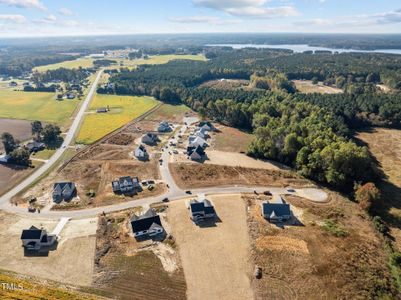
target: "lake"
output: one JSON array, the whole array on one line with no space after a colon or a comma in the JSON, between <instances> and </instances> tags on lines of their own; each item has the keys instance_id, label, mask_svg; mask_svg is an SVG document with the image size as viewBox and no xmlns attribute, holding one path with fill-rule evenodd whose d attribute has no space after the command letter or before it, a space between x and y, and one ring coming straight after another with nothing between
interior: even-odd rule
<instances>
[{"instance_id":1,"label":"lake","mask_svg":"<svg viewBox=\"0 0 401 300\"><path fill-rule=\"evenodd\" d=\"M277 45L259 44L209 44L205 46L214 47L212 46L219 47L231 47L235 49L252 48L257 48L280 49L286 49L294 51L296 53L301 53L305 51L328 51L342 53L347 53L351 52L358 53L378 53L397 54L401 55L401 49L389 49L367 50L341 49L321 47L310 46L306 44L281 44Z\"/></svg>"}]
</instances>

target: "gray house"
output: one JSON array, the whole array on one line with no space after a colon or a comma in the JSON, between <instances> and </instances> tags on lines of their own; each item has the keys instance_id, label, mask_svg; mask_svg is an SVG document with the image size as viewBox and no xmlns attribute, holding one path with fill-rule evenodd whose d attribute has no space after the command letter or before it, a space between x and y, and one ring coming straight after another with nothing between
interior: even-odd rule
<instances>
[{"instance_id":1,"label":"gray house","mask_svg":"<svg viewBox=\"0 0 401 300\"><path fill-rule=\"evenodd\" d=\"M41 142L34 141L32 142L27 143L25 147L31 152L37 152L42 150L45 149L45 144Z\"/></svg>"},{"instance_id":2,"label":"gray house","mask_svg":"<svg viewBox=\"0 0 401 300\"><path fill-rule=\"evenodd\" d=\"M213 204L208 200L204 198L206 197L203 194L199 195L197 200L194 199L190 200L189 205L190 212L191 216L190 216L193 221L196 222L206 219L216 218L216 213Z\"/></svg>"},{"instance_id":3,"label":"gray house","mask_svg":"<svg viewBox=\"0 0 401 300\"><path fill-rule=\"evenodd\" d=\"M131 178L130 176L120 177L119 179L112 182L112 188L114 193L117 194L132 195L142 191L142 188L139 181L138 177Z\"/></svg>"},{"instance_id":4,"label":"gray house","mask_svg":"<svg viewBox=\"0 0 401 300\"><path fill-rule=\"evenodd\" d=\"M52 195L53 199L53 202L57 203L61 203L63 201L67 201L71 200L74 196L76 192L76 187L74 183L70 182L62 182L60 183L55 183L53 187L53 191Z\"/></svg>"},{"instance_id":5,"label":"gray house","mask_svg":"<svg viewBox=\"0 0 401 300\"><path fill-rule=\"evenodd\" d=\"M149 133L145 134L142 138L142 143L148 144L149 145L153 145L157 143L158 139L157 135L152 133Z\"/></svg>"},{"instance_id":6,"label":"gray house","mask_svg":"<svg viewBox=\"0 0 401 300\"><path fill-rule=\"evenodd\" d=\"M170 126L168 122L164 121L160 123L158 128L158 132L171 132L173 130L171 126Z\"/></svg>"},{"instance_id":7,"label":"gray house","mask_svg":"<svg viewBox=\"0 0 401 300\"><path fill-rule=\"evenodd\" d=\"M150 237L155 236L164 232L164 229L161 223L160 216L153 209L149 209L145 214L138 216L134 214L130 221L134 236L137 237L147 235Z\"/></svg>"},{"instance_id":8,"label":"gray house","mask_svg":"<svg viewBox=\"0 0 401 300\"><path fill-rule=\"evenodd\" d=\"M269 221L273 223L276 222L280 222L287 221L291 218L291 214L290 205L284 202L272 203L266 201L261 204L262 212L263 217Z\"/></svg>"},{"instance_id":9,"label":"gray house","mask_svg":"<svg viewBox=\"0 0 401 300\"><path fill-rule=\"evenodd\" d=\"M201 146L196 146L198 147L188 147L187 149L187 153L190 159L194 161L199 161L203 159L205 155L205 151L204 150Z\"/></svg>"},{"instance_id":10,"label":"gray house","mask_svg":"<svg viewBox=\"0 0 401 300\"><path fill-rule=\"evenodd\" d=\"M25 230L22 231L21 238L23 247L27 249L28 250L33 250L37 251L41 249L43 247L48 247L53 245L57 240L57 235L47 234L47 231L43 229L39 229L32 225L29 229Z\"/></svg>"}]
</instances>

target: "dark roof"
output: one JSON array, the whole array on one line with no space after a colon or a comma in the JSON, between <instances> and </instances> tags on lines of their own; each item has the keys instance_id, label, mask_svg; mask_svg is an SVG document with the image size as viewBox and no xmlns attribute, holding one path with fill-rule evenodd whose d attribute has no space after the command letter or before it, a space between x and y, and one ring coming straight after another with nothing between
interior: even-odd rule
<instances>
[{"instance_id":1,"label":"dark roof","mask_svg":"<svg viewBox=\"0 0 401 300\"><path fill-rule=\"evenodd\" d=\"M40 239L43 230L41 229L36 228L35 226L31 226L30 229L24 230L22 231L21 238L22 240L27 239Z\"/></svg>"},{"instance_id":2,"label":"dark roof","mask_svg":"<svg viewBox=\"0 0 401 300\"><path fill-rule=\"evenodd\" d=\"M202 121L199 123L199 127L203 127L205 125L209 126L211 129L213 127L212 123L209 121Z\"/></svg>"},{"instance_id":3,"label":"dark roof","mask_svg":"<svg viewBox=\"0 0 401 300\"><path fill-rule=\"evenodd\" d=\"M263 215L269 215L269 216L274 212L277 217L291 215L290 206L289 204L285 203L272 203L266 202L262 204L263 210Z\"/></svg>"},{"instance_id":4,"label":"dark roof","mask_svg":"<svg viewBox=\"0 0 401 300\"><path fill-rule=\"evenodd\" d=\"M53 193L62 193L64 191L71 192L75 190L75 184L71 182L63 182L59 183L55 183L53 189Z\"/></svg>"},{"instance_id":5,"label":"dark roof","mask_svg":"<svg viewBox=\"0 0 401 300\"><path fill-rule=\"evenodd\" d=\"M191 156L195 151L198 155L202 156L206 154L205 153L204 149L200 146L199 145L195 148L196 147L188 147L187 150L188 155Z\"/></svg>"},{"instance_id":6,"label":"dark roof","mask_svg":"<svg viewBox=\"0 0 401 300\"><path fill-rule=\"evenodd\" d=\"M34 141L35 142L31 142L26 145L26 148L29 150L37 149L42 148L46 147L45 146L45 144L40 142Z\"/></svg>"},{"instance_id":7,"label":"dark roof","mask_svg":"<svg viewBox=\"0 0 401 300\"><path fill-rule=\"evenodd\" d=\"M206 199L202 201L198 201L193 199L193 200L190 201L190 205L192 213L200 212L204 212L206 214L210 214L215 213L215 210L212 204L209 200Z\"/></svg>"},{"instance_id":8,"label":"dark roof","mask_svg":"<svg viewBox=\"0 0 401 300\"><path fill-rule=\"evenodd\" d=\"M153 209L149 209L145 214L139 216L135 215L131 218L131 224L133 231L133 232L137 232L141 231L148 230L152 227L154 223L162 227L160 217Z\"/></svg>"}]
</instances>

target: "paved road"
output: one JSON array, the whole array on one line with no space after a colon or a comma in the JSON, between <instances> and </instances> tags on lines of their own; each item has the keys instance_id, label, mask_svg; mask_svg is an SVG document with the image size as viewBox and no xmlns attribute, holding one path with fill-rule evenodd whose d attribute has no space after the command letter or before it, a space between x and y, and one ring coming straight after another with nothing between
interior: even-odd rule
<instances>
[{"instance_id":1,"label":"paved road","mask_svg":"<svg viewBox=\"0 0 401 300\"><path fill-rule=\"evenodd\" d=\"M86 98L82 104L79 111L76 116L67 134L64 139L62 146L56 151L52 157L48 160L39 168L27 178L1 197L0 198L0 207L9 210L14 211L14 209L10 209L9 201L13 197L26 188L38 179L56 163L60 158L74 139L74 138L78 131L85 112L89 105L96 91L97 85L103 71L104 70L100 70L95 80L92 85L88 94Z\"/></svg>"},{"instance_id":2,"label":"paved road","mask_svg":"<svg viewBox=\"0 0 401 300\"><path fill-rule=\"evenodd\" d=\"M163 163L159 166L162 179L169 187L168 192L160 196L138 199L129 201L113 205L95 208L91 208L74 211L42 211L40 214L36 213L28 213L26 208L18 207L12 205L8 202L10 195L2 200L3 204L1 208L7 211L27 216L31 218L42 218L59 219L60 217L77 218L93 217L103 212L107 213L126 209L138 206L148 206L153 203L161 202L163 199L167 198L172 201L191 196L177 186L168 168L168 164L173 149L167 144L162 154ZM224 186L196 189L191 190L192 195L204 193L209 195L214 194L228 194L251 193L255 192L259 193L268 190L274 195L283 195L287 194L298 195L316 202L324 202L327 198L327 194L323 191L317 188L296 189L290 192L287 188L254 186L254 187L234 185L235 186ZM197 121L193 118L185 118L184 122L188 124L182 127L171 140L178 141L178 136L186 131L192 123ZM90 98L85 101L90 102Z\"/></svg>"}]
</instances>

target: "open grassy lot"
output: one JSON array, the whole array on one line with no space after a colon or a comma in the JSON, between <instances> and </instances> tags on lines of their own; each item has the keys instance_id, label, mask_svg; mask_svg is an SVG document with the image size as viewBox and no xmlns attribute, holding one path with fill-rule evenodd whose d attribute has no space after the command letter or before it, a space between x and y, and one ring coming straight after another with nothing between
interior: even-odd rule
<instances>
[{"instance_id":1,"label":"open grassy lot","mask_svg":"<svg viewBox=\"0 0 401 300\"><path fill-rule=\"evenodd\" d=\"M250 242L246 220L246 209L245 204L240 195L210 196L214 204L219 220L215 223L203 226L194 225L189 217L189 212L183 200L171 202L168 209L168 219L172 229L172 233L176 240L181 258L187 285L187 296L189 300L198 299L254 299L249 279L252 273L252 266L250 262Z\"/></svg>"},{"instance_id":2,"label":"open grassy lot","mask_svg":"<svg viewBox=\"0 0 401 300\"><path fill-rule=\"evenodd\" d=\"M322 85L324 84L323 83L315 84L312 83L312 81L306 80L296 80L292 81L294 82L298 91L302 93L308 94L312 93L327 94L337 94L342 93L344 92L340 89L335 87Z\"/></svg>"},{"instance_id":3,"label":"open grassy lot","mask_svg":"<svg viewBox=\"0 0 401 300\"><path fill-rule=\"evenodd\" d=\"M262 267L262 279L254 278L252 283L254 288L256 300L269 299L393 299L396 293L392 287L390 273L387 267L388 254L384 247L383 242L377 234L370 221L357 205L335 193L330 193L328 203L315 203L298 197L286 196L285 200L290 203L293 214L296 215L301 225L277 226L266 221L261 215L261 203L267 196L244 195L247 206L249 231L251 235L252 247L252 253L254 264Z\"/></svg>"},{"instance_id":4,"label":"open grassy lot","mask_svg":"<svg viewBox=\"0 0 401 300\"><path fill-rule=\"evenodd\" d=\"M374 207L375 213L381 216L384 220L390 224L391 228L391 233L394 237L399 250L401 250L401 202L400 198L401 192L401 130L380 128L376 128L359 132L356 137L368 145L370 151L379 163L380 167L386 178L379 186L382 192L382 201Z\"/></svg>"},{"instance_id":5,"label":"open grassy lot","mask_svg":"<svg viewBox=\"0 0 401 300\"><path fill-rule=\"evenodd\" d=\"M86 115L77 139L77 143L90 144L98 140L113 131L121 127L129 122L145 113L156 106L158 103L153 97L136 97L128 96L106 95L96 95L90 107L90 112ZM110 107L110 112L106 113L96 113L96 109L103 107Z\"/></svg>"},{"instance_id":6,"label":"open grassy lot","mask_svg":"<svg viewBox=\"0 0 401 300\"><path fill-rule=\"evenodd\" d=\"M181 59L188 60L206 61L205 55L200 54L198 55L162 55L150 56L149 59L143 59L133 60L125 59L103 58L117 61L117 65L123 67L135 67L136 65L149 64L164 64L169 62L169 61ZM44 72L48 70L52 70L60 68L64 68L71 69L82 67L83 68L90 68L94 66L93 63L96 59L92 58L84 57L86 58L80 58L75 60L58 63L44 66L37 67L33 70L40 72Z\"/></svg>"},{"instance_id":7,"label":"open grassy lot","mask_svg":"<svg viewBox=\"0 0 401 300\"><path fill-rule=\"evenodd\" d=\"M92 58L77 58L79 59L68 61L66 61L54 64L49 65L41 66L34 68L34 71L43 72L47 71L48 70L54 70L59 68L76 69L80 67L85 68L89 68L93 67L93 63L94 59Z\"/></svg>"},{"instance_id":8,"label":"open grassy lot","mask_svg":"<svg viewBox=\"0 0 401 300\"><path fill-rule=\"evenodd\" d=\"M219 132L212 132L211 136L213 139L212 146L215 150L231 152L247 152L248 146L255 137L251 134L234 128L215 124Z\"/></svg>"},{"instance_id":9,"label":"open grassy lot","mask_svg":"<svg viewBox=\"0 0 401 300\"><path fill-rule=\"evenodd\" d=\"M54 99L54 93L31 92L27 92L7 90L0 90L0 118L22 119L27 120L38 120L50 123L55 123L61 125L65 123L71 117L79 102L79 100L70 100L58 101Z\"/></svg>"},{"instance_id":10,"label":"open grassy lot","mask_svg":"<svg viewBox=\"0 0 401 300\"><path fill-rule=\"evenodd\" d=\"M149 120L155 121L159 122L161 121L178 122L182 122L183 117L187 114L191 114L193 113L191 109L185 105L179 105L163 104L161 107L151 114L144 119Z\"/></svg>"}]
</instances>

